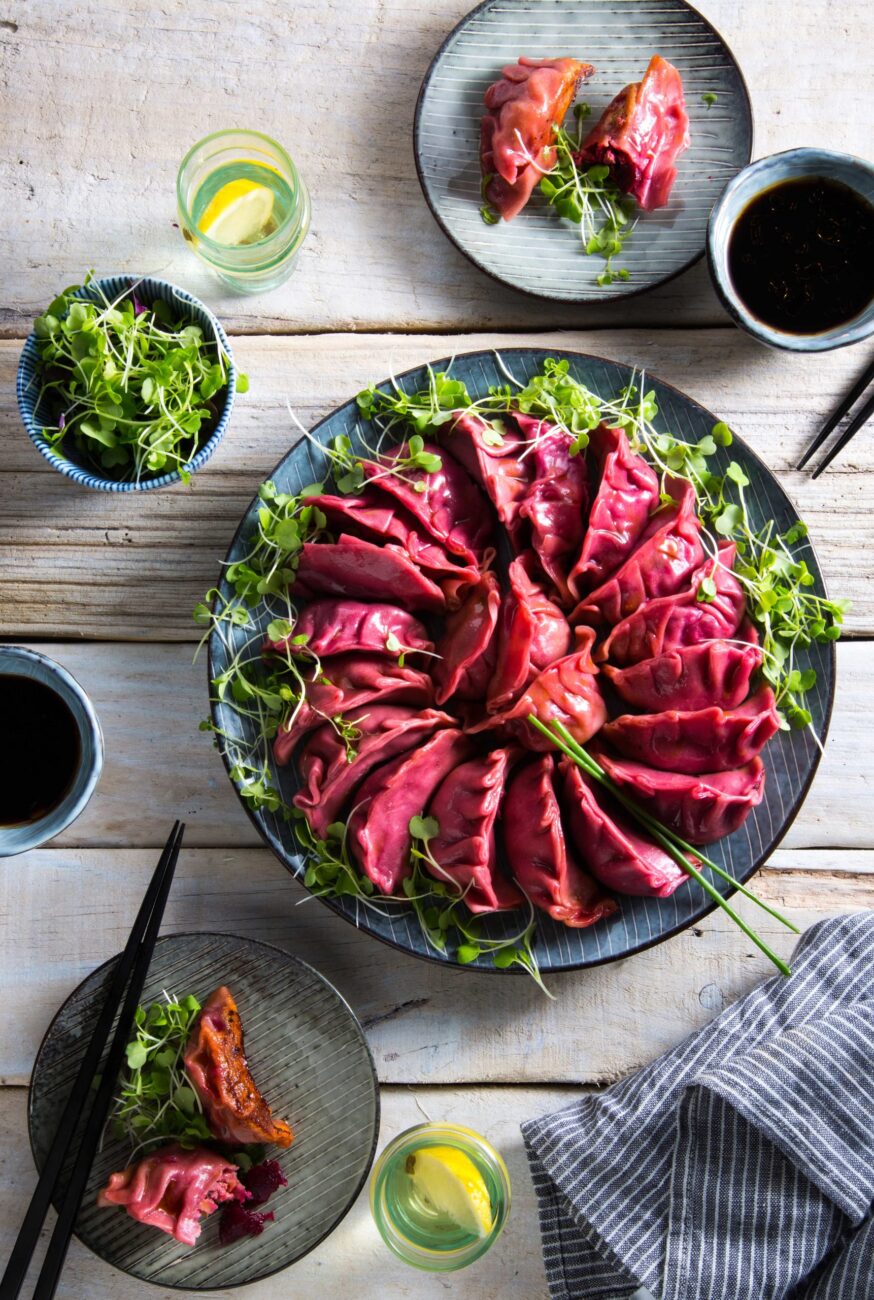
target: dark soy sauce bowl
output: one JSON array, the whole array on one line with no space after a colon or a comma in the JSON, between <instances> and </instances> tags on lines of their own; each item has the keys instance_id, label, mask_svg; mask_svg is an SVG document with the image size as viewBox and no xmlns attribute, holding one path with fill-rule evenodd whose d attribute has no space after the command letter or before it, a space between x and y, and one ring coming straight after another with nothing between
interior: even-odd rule
<instances>
[{"instance_id":1,"label":"dark soy sauce bowl","mask_svg":"<svg viewBox=\"0 0 874 1300\"><path fill-rule=\"evenodd\" d=\"M92 704L80 685L65 668L46 656L24 647L0 645L0 675L26 678L45 687L56 695L69 712L78 734L78 753L66 789L55 803L30 820L0 825L0 859L36 848L57 836L81 814L91 797L100 777L103 763L103 739L98 719ZM9 762L15 763L15 737L6 736ZM52 736L45 736L46 755L50 756L53 749Z\"/></svg>"},{"instance_id":2,"label":"dark soy sauce bowl","mask_svg":"<svg viewBox=\"0 0 874 1300\"><path fill-rule=\"evenodd\" d=\"M874 165L853 156L816 148L800 148L772 155L756 161L737 174L727 186L712 211L707 229L707 253L709 269L717 294L728 312L739 326L759 341L774 348L809 353L832 350L858 342L874 334L874 295L859 313L835 326L815 333L797 333L775 328L753 314L736 289L730 270L729 255L732 233L740 216L760 195L783 182L813 178L843 184L874 206Z\"/></svg>"}]
</instances>

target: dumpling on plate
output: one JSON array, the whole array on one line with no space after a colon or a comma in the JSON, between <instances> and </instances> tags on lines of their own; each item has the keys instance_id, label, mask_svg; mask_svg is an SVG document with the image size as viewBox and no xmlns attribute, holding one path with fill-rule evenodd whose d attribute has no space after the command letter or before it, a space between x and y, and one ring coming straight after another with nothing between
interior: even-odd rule
<instances>
[{"instance_id":1,"label":"dumpling on plate","mask_svg":"<svg viewBox=\"0 0 874 1300\"><path fill-rule=\"evenodd\" d=\"M565 836L554 786L554 760L552 754L542 754L518 769L508 786L503 817L503 836L506 855L513 877L534 905L568 927L582 928L593 924L617 911L617 902L606 894L595 879L581 866Z\"/></svg>"},{"instance_id":2,"label":"dumpling on plate","mask_svg":"<svg viewBox=\"0 0 874 1300\"><path fill-rule=\"evenodd\" d=\"M543 570L565 603L574 603L568 584L568 575L578 556L584 536L589 497L588 477L584 454L571 452L572 440L568 432L543 420L517 411L512 418L531 446L526 458L533 462L533 478L520 505L519 514L530 525L531 543Z\"/></svg>"},{"instance_id":3,"label":"dumpling on plate","mask_svg":"<svg viewBox=\"0 0 874 1300\"><path fill-rule=\"evenodd\" d=\"M412 561L405 550L393 544L381 546L342 533L335 542L305 542L298 553L298 565L291 591L293 599L324 595L394 603L411 612L443 613L447 602L443 590Z\"/></svg>"},{"instance_id":4,"label":"dumpling on plate","mask_svg":"<svg viewBox=\"0 0 874 1300\"><path fill-rule=\"evenodd\" d=\"M596 587L628 557L645 527L649 516L659 503L659 480L654 470L642 457L632 452L627 436L622 429L602 423L591 434L586 456L590 475L591 508L579 557L571 570L568 581L571 592L577 596Z\"/></svg>"},{"instance_id":5,"label":"dumpling on plate","mask_svg":"<svg viewBox=\"0 0 874 1300\"><path fill-rule=\"evenodd\" d=\"M691 774L704 774L738 768L750 763L779 729L779 721L774 694L769 686L763 686L745 702L733 710L724 710L716 706L692 711L670 710L656 714L622 715L604 726L602 735L626 757L664 771Z\"/></svg>"},{"instance_id":6,"label":"dumpling on plate","mask_svg":"<svg viewBox=\"0 0 874 1300\"><path fill-rule=\"evenodd\" d=\"M726 771L695 775L662 771L634 761L615 757L607 753L604 747L592 745L591 752L612 780L660 821L690 843L698 845L711 843L737 830L764 796L765 770L761 759L756 757L742 767Z\"/></svg>"},{"instance_id":7,"label":"dumpling on plate","mask_svg":"<svg viewBox=\"0 0 874 1300\"><path fill-rule=\"evenodd\" d=\"M377 701L383 704L414 704L428 707L434 700L433 682L428 674L390 657L352 653L333 658L319 670L313 667L305 684L303 698L279 727L273 743L274 759L279 766L288 764L299 741L314 729L352 709Z\"/></svg>"},{"instance_id":8,"label":"dumpling on plate","mask_svg":"<svg viewBox=\"0 0 874 1300\"><path fill-rule=\"evenodd\" d=\"M733 637L742 622L746 608L745 590L732 571L736 550L735 543L727 541L720 544L716 558L708 557L691 576L687 585L673 594L651 599L614 626L605 641L599 646L596 657L599 661L608 660L617 665L628 665L681 647L706 641ZM713 582L714 594L707 600L698 598L705 578Z\"/></svg>"},{"instance_id":9,"label":"dumpling on plate","mask_svg":"<svg viewBox=\"0 0 874 1300\"><path fill-rule=\"evenodd\" d=\"M457 610L447 616L442 634L437 644L433 675L436 688L436 703L442 704L453 696L464 701L483 699L494 669L496 652L495 632L501 601L499 586L495 575L487 569L474 586L470 587L463 602Z\"/></svg>"},{"instance_id":10,"label":"dumpling on plate","mask_svg":"<svg viewBox=\"0 0 874 1300\"><path fill-rule=\"evenodd\" d=\"M612 626L631 614L649 600L670 595L680 589L704 556L696 510L696 497L693 485L686 480L669 479L665 487L674 500L651 516L637 544L623 564L598 587L584 598L570 616L571 624L585 623L596 627L605 623Z\"/></svg>"},{"instance_id":11,"label":"dumpling on plate","mask_svg":"<svg viewBox=\"0 0 874 1300\"><path fill-rule=\"evenodd\" d=\"M194 1246L201 1233L201 1218L212 1214L220 1205L234 1200L242 1202L250 1196L239 1180L237 1164L202 1146L189 1149L173 1144L158 1149L124 1170L111 1175L107 1184L97 1195L97 1205L101 1207L121 1206L132 1219L168 1234L184 1245Z\"/></svg>"},{"instance_id":12,"label":"dumpling on plate","mask_svg":"<svg viewBox=\"0 0 874 1300\"><path fill-rule=\"evenodd\" d=\"M645 712L660 712L671 709L694 710L715 705L727 710L739 706L748 695L752 676L762 663L762 652L756 643L741 644L738 640L716 639L676 648L624 668L604 664L601 669L625 703Z\"/></svg>"},{"instance_id":13,"label":"dumpling on plate","mask_svg":"<svg viewBox=\"0 0 874 1300\"><path fill-rule=\"evenodd\" d=\"M439 430L440 442L482 488L493 504L498 518L514 544L519 528L519 507L531 480L532 468L530 458L522 459L525 447L517 432L507 421L487 420L472 412L456 412Z\"/></svg>"},{"instance_id":14,"label":"dumpling on plate","mask_svg":"<svg viewBox=\"0 0 874 1300\"><path fill-rule=\"evenodd\" d=\"M480 154L485 198L507 222L523 209L540 178L555 165L554 127L562 123L581 81L595 73L592 66L572 58L534 59L522 56L517 63L503 67L501 79L488 87L483 100L487 111L481 120Z\"/></svg>"},{"instance_id":15,"label":"dumpling on plate","mask_svg":"<svg viewBox=\"0 0 874 1300\"><path fill-rule=\"evenodd\" d=\"M607 795L571 760L562 757L559 764L563 779L563 802L567 815L571 838L584 865L601 884L617 893L645 897L669 897L688 876L679 864L646 835L623 809Z\"/></svg>"},{"instance_id":16,"label":"dumpling on plate","mask_svg":"<svg viewBox=\"0 0 874 1300\"><path fill-rule=\"evenodd\" d=\"M652 210L666 205L677 174L676 159L689 145L690 139L681 75L674 66L656 53L651 59L642 81L628 85L618 93L583 142L576 161L583 165L606 164L619 187L634 198L643 210Z\"/></svg>"},{"instance_id":17,"label":"dumpling on plate","mask_svg":"<svg viewBox=\"0 0 874 1300\"><path fill-rule=\"evenodd\" d=\"M502 873L498 862L495 837L495 825L504 796L506 778L511 766L523 753L514 747L495 750L462 763L446 776L432 797L427 813L439 823L439 832L428 844L438 868L425 861L426 868L435 879L458 887L469 910L474 913L508 910L521 906L524 900L516 886Z\"/></svg>"},{"instance_id":18,"label":"dumpling on plate","mask_svg":"<svg viewBox=\"0 0 874 1300\"><path fill-rule=\"evenodd\" d=\"M510 563L508 572L509 590L503 595L496 636L497 650L494 673L488 687L487 710L495 713L508 706L537 673L567 654L571 640L571 632L562 610L546 594L542 585L534 575L536 564L533 552L527 551Z\"/></svg>"},{"instance_id":19,"label":"dumpling on plate","mask_svg":"<svg viewBox=\"0 0 874 1300\"><path fill-rule=\"evenodd\" d=\"M294 622L288 635L277 641L265 640L264 650L297 655L312 654L320 658L355 652L367 652L381 654L421 651L433 651L434 647L423 624L413 615L395 605L346 599L323 598L309 602ZM301 635L307 640L301 644L293 643Z\"/></svg>"},{"instance_id":20,"label":"dumpling on plate","mask_svg":"<svg viewBox=\"0 0 874 1300\"><path fill-rule=\"evenodd\" d=\"M241 1021L237 1005L228 987L221 986L212 993L203 1006L192 1028L184 1055L185 1070L201 1101L209 1127L218 1140L235 1145L270 1143L286 1149L293 1141L292 1129L285 1120L276 1119L253 1079L246 1059Z\"/></svg>"}]
</instances>

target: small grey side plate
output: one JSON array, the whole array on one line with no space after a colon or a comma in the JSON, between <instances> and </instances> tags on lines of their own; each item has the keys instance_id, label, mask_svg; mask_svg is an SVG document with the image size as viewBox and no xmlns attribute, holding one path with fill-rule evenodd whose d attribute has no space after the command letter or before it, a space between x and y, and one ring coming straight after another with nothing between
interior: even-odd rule
<instances>
[{"instance_id":1,"label":"small grey side plate","mask_svg":"<svg viewBox=\"0 0 874 1300\"><path fill-rule=\"evenodd\" d=\"M127 1166L129 1148L108 1135L94 1162L76 1228L78 1238L104 1260L134 1277L166 1287L212 1291L254 1282L284 1268L312 1250L343 1219L364 1183L373 1159L379 1125L379 1090L371 1055L356 1017L333 987L307 964L270 945L222 934L187 934L164 937L157 943L141 1001L159 1000L163 990L178 997L193 993L202 1003L217 986L226 983L238 1001L252 1073L276 1115L289 1119L295 1138L289 1150L268 1149L268 1157L278 1159L289 1182L264 1207L276 1214L261 1235L223 1247L218 1244L218 1212L203 1221L203 1231L195 1247L184 1246L158 1230L135 1222L119 1209L98 1209L94 1200L111 1173ZM84 980L58 1011L40 1048L34 1068L28 1114L30 1139L37 1165L41 1167L117 958L113 958Z\"/></svg>"},{"instance_id":2,"label":"small grey side plate","mask_svg":"<svg viewBox=\"0 0 874 1300\"><path fill-rule=\"evenodd\" d=\"M748 91L730 49L711 25L684 0L487 0L460 22L438 51L424 79L417 106L414 133L416 163L425 198L443 231L471 261L496 279L531 294L556 300L590 302L638 293L675 276L703 256L708 215L725 186L752 157L752 115ZM630 279L599 287L596 277L606 265L600 256L583 254L577 227L559 218L538 192L513 222L487 226L480 217L479 127L485 89L500 76L501 67L520 57L578 57L597 68L577 97L591 105L593 123L623 86L640 80L652 55L658 53L677 67L683 79L692 145L678 160L678 176L667 207L642 215L615 266L629 269ZM710 108L701 100L704 93L718 96Z\"/></svg>"}]
</instances>

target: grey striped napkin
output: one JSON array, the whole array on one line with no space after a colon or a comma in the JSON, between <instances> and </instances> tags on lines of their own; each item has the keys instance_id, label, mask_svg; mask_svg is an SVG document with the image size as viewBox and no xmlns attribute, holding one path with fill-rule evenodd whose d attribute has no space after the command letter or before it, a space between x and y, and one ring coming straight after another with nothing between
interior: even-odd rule
<instances>
[{"instance_id":1,"label":"grey striped napkin","mask_svg":"<svg viewBox=\"0 0 874 1300\"><path fill-rule=\"evenodd\" d=\"M874 912L829 919L811 928L797 944L791 978L773 977L648 1068L553 1115L522 1125L538 1201L547 1276L552 1300L630 1300L643 1287L658 1300L874 1300Z\"/></svg>"}]
</instances>

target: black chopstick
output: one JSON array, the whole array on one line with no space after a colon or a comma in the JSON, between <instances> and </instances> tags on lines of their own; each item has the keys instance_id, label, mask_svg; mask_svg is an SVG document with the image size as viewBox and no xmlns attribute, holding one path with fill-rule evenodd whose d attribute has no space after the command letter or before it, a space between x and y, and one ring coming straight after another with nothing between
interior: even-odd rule
<instances>
[{"instance_id":1,"label":"black chopstick","mask_svg":"<svg viewBox=\"0 0 874 1300\"><path fill-rule=\"evenodd\" d=\"M15 1300L24 1281L78 1121L92 1091L93 1082L118 1006L130 978L130 986L74 1164L70 1181L33 1296L46 1300L54 1294L99 1138L104 1127L133 1016L140 997L174 873L185 827L178 820L174 825L139 910L125 950L116 965L105 1000L46 1157L46 1161L0 1283L0 1300Z\"/></svg>"},{"instance_id":2,"label":"black chopstick","mask_svg":"<svg viewBox=\"0 0 874 1300\"><path fill-rule=\"evenodd\" d=\"M874 391L861 407L811 476L812 479L817 479L843 448L874 413Z\"/></svg>"},{"instance_id":3,"label":"black chopstick","mask_svg":"<svg viewBox=\"0 0 874 1300\"><path fill-rule=\"evenodd\" d=\"M874 378L874 359L857 380L809 446L796 466L799 470L803 468L848 412ZM844 444L842 439L814 473L812 477L816 478L834 457ZM869 416L865 415L852 431L854 433Z\"/></svg>"}]
</instances>

